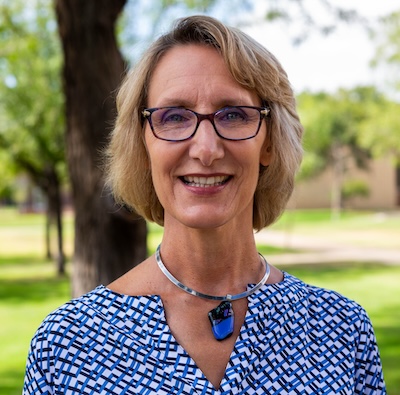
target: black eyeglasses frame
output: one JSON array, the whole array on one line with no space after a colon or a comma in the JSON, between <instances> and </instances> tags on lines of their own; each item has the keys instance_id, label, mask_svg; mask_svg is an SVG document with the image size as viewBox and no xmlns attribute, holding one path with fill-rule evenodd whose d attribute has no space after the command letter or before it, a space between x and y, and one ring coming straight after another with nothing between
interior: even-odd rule
<instances>
[{"instance_id":1,"label":"black eyeglasses frame","mask_svg":"<svg viewBox=\"0 0 400 395\"><path fill-rule=\"evenodd\" d=\"M152 132L155 137L161 140L172 142L179 142L186 141L190 139L194 136L197 131L200 124L203 120L209 120L213 126L214 130L219 137L225 140L234 141L241 141L250 139L255 137L259 132L261 126L262 120L267 118L270 113L270 108L267 106L263 107L249 106L227 106L220 109L212 113L208 114L201 114L189 109L183 107L171 106L162 107L148 108L144 109L141 113L144 119L148 121ZM187 137L183 139L169 139L158 136L154 130L152 121L151 116L155 111L162 109L174 109L174 108L187 110L192 113L197 117L197 121L196 126L192 134ZM228 108L249 108L258 110L260 114L260 117L257 129L253 135L243 138L228 138L220 134L215 125L214 120L215 116L219 113L227 109Z\"/></svg>"}]
</instances>

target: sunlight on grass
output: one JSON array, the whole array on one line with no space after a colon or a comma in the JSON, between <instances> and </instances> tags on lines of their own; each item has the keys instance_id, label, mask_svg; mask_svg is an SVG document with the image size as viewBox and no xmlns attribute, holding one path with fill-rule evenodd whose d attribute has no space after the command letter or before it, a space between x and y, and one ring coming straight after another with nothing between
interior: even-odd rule
<instances>
[{"instance_id":1,"label":"sunlight on grass","mask_svg":"<svg viewBox=\"0 0 400 395\"><path fill-rule=\"evenodd\" d=\"M45 316L70 298L69 278L56 279L55 270L49 262L20 264L14 266L4 266L0 268L0 317L7 317L0 326L0 333L2 357L0 359L0 394L11 395L21 393L26 359L30 340Z\"/></svg>"},{"instance_id":2,"label":"sunlight on grass","mask_svg":"<svg viewBox=\"0 0 400 395\"><path fill-rule=\"evenodd\" d=\"M347 245L396 249L400 248L399 236L400 232L400 212L394 212L343 211L339 219L333 220L329 210L287 210L282 216L277 223L270 228L285 232L289 235L298 235L329 238L330 242L338 242Z\"/></svg>"},{"instance_id":3,"label":"sunlight on grass","mask_svg":"<svg viewBox=\"0 0 400 395\"><path fill-rule=\"evenodd\" d=\"M45 255L46 248L45 243L45 218L43 214L35 213L23 214L14 209L8 209L0 208L0 249L3 261L4 256L22 255L27 252L31 255L39 256L41 257ZM63 223L65 252L68 256L72 253L73 243L73 220L71 212L66 212L63 217ZM56 251L55 229L51 229L52 250Z\"/></svg>"}]
</instances>

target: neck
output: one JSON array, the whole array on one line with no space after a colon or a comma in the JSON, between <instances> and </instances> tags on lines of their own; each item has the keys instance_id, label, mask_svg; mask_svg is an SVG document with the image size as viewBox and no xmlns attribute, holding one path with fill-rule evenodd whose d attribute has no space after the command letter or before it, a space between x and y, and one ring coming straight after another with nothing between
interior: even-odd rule
<instances>
[{"instance_id":1,"label":"neck","mask_svg":"<svg viewBox=\"0 0 400 395\"><path fill-rule=\"evenodd\" d=\"M245 298L255 292L266 283L270 274L270 269L268 264L264 257L260 256L260 258L264 261L265 267L265 273L261 280L250 290L247 290L238 294L214 295L205 294L192 289L179 281L169 272L162 261L160 250L161 245L159 245L156 252L156 261L159 267L159 268L168 279L172 283L180 289L191 295L199 297L205 299L210 300L229 301L233 301Z\"/></svg>"},{"instance_id":2,"label":"neck","mask_svg":"<svg viewBox=\"0 0 400 395\"><path fill-rule=\"evenodd\" d=\"M162 244L161 255L167 269L180 281L186 285L202 292L215 294L240 293L247 284L259 282L265 271L264 267L257 252L252 229L247 232L234 232L221 229L204 230L194 229L180 232L176 229L172 230L166 225Z\"/></svg>"}]
</instances>

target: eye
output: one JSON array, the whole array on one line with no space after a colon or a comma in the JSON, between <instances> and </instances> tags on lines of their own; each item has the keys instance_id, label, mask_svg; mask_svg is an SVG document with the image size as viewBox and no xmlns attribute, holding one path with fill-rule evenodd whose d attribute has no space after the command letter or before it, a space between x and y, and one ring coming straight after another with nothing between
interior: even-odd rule
<instances>
[{"instance_id":1,"label":"eye","mask_svg":"<svg viewBox=\"0 0 400 395\"><path fill-rule=\"evenodd\" d=\"M241 108L235 107L228 107L219 111L216 115L217 118L219 122L228 123L246 122L248 118L248 116L245 111Z\"/></svg>"},{"instance_id":2,"label":"eye","mask_svg":"<svg viewBox=\"0 0 400 395\"><path fill-rule=\"evenodd\" d=\"M167 124L182 124L189 121L192 117L190 112L184 109L174 108L172 109L166 109L160 110L160 115L158 120L160 124L166 125Z\"/></svg>"}]
</instances>

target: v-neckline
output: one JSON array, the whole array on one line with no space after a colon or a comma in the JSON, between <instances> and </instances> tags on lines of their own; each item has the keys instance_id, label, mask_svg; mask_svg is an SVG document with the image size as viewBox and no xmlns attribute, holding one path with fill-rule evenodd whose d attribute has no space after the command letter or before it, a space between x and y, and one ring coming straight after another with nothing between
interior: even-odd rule
<instances>
[{"instance_id":1,"label":"v-neckline","mask_svg":"<svg viewBox=\"0 0 400 395\"><path fill-rule=\"evenodd\" d=\"M157 351L156 355L159 365L170 378L178 376L180 380L193 389L193 393L210 394L229 394L234 381L237 387L254 367L252 363L257 357L254 352L260 345L265 343L271 336L270 331L267 326L271 323L269 319L274 310L283 304L290 305L297 300L303 298L302 292L294 294L290 285L300 281L284 272L284 278L280 283L266 284L259 290L248 297L248 305L245 318L227 364L223 378L218 389L214 387L193 359L174 337L167 322L164 307L161 296L156 294L146 295L126 295L115 292L103 286L99 286L111 293L107 298L109 303L117 302L126 305L125 316L117 315L130 327L136 322L140 328L140 337L135 337L135 341L145 347L150 347ZM236 367L240 364L241 368L239 373ZM119 297L124 298L118 301L114 298Z\"/></svg>"},{"instance_id":2,"label":"v-neckline","mask_svg":"<svg viewBox=\"0 0 400 395\"><path fill-rule=\"evenodd\" d=\"M261 321L266 310L261 304L255 305L253 300L258 292L262 292L264 285L257 293L248 297L248 303L244 321L235 342L227 364L225 368L225 372L220 384L219 388L215 388L208 378L185 348L180 344L174 336L167 322L165 311L161 296L157 295L150 295L159 307L159 318L163 328L158 333L153 335L153 340L157 343L162 343L160 349L166 350L163 354L168 361L172 359L168 354L173 350L177 355L172 357L181 360L183 357L188 362L183 365L192 367L191 372L195 380L188 380L185 374L186 368L181 372L179 368L174 372L180 374L181 379L194 387L200 384L203 391L205 386L215 394L224 393L224 386L231 381L234 377L230 377L230 373L236 373L229 368L235 365L233 362L239 355L247 354L248 361L255 346L253 343L253 336L248 332L252 329L248 322L256 313ZM250 289L253 285L248 286Z\"/></svg>"}]
</instances>

